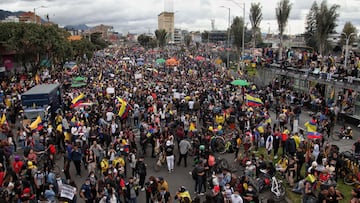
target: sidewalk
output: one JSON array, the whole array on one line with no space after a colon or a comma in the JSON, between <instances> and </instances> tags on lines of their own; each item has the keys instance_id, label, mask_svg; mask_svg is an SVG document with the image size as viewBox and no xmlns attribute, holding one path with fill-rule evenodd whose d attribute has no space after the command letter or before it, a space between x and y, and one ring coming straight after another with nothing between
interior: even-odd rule
<instances>
[{"instance_id":1,"label":"sidewalk","mask_svg":"<svg viewBox=\"0 0 360 203\"><path fill-rule=\"evenodd\" d=\"M355 126L345 123L345 126L351 126L353 131L353 139L351 140L343 139L336 141L330 138L327 140L325 140L330 142L330 143L338 146L340 150L340 152L346 151L350 151L352 148L353 143L357 141L360 136L360 128L356 126ZM304 125L306 122L310 121L311 118L307 110L306 109L302 109L302 112L300 116L300 119L298 127L301 128L306 129ZM272 123L276 122L275 113L274 111L270 110L271 117L272 121ZM335 132L339 130L339 129L343 126L338 123L337 123L334 128L333 132ZM289 123L288 126L289 128Z\"/></svg>"}]
</instances>

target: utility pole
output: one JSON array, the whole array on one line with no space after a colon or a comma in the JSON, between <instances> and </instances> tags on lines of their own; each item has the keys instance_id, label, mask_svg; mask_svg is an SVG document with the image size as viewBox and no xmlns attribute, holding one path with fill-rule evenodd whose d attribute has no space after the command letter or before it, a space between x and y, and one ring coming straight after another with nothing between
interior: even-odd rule
<instances>
[{"instance_id":1,"label":"utility pole","mask_svg":"<svg viewBox=\"0 0 360 203\"><path fill-rule=\"evenodd\" d=\"M222 6L220 7L228 9L228 23L227 38L227 68L231 68L229 67L230 57L230 52L229 54L230 46L230 11L231 11L230 7L226 7Z\"/></svg>"}]
</instances>

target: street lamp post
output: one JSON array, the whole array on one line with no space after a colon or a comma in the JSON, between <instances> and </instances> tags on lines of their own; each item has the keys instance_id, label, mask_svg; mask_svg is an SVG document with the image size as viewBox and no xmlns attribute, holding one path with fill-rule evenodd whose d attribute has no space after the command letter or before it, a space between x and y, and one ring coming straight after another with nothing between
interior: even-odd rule
<instances>
[{"instance_id":1,"label":"street lamp post","mask_svg":"<svg viewBox=\"0 0 360 203\"><path fill-rule=\"evenodd\" d=\"M357 33L351 33L348 35L344 32L340 33L345 36L346 40L345 54L344 65L345 70L347 66L348 52L348 47L349 41L352 36L356 34Z\"/></svg>"},{"instance_id":2,"label":"street lamp post","mask_svg":"<svg viewBox=\"0 0 360 203\"><path fill-rule=\"evenodd\" d=\"M37 9L42 8L47 8L44 6L40 6L38 7L33 9L34 13L34 23L37 24L36 11Z\"/></svg>"},{"instance_id":3,"label":"street lamp post","mask_svg":"<svg viewBox=\"0 0 360 203\"><path fill-rule=\"evenodd\" d=\"M242 50L241 57L243 57L245 52L244 53L245 48L244 44L245 38L245 3L243 3L243 23L242 38Z\"/></svg>"},{"instance_id":4,"label":"street lamp post","mask_svg":"<svg viewBox=\"0 0 360 203\"><path fill-rule=\"evenodd\" d=\"M231 11L230 7L226 7L222 6L220 7L228 9L228 23L227 38L227 68L229 68L230 56L229 50L230 48L230 11Z\"/></svg>"}]
</instances>

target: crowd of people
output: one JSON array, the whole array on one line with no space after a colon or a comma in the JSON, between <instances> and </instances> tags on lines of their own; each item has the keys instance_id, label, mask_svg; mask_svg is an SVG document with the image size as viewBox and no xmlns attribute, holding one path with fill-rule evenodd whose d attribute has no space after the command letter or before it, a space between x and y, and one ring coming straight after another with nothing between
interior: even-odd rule
<instances>
[{"instance_id":1,"label":"crowd of people","mask_svg":"<svg viewBox=\"0 0 360 203\"><path fill-rule=\"evenodd\" d=\"M330 181L336 181L341 162L337 156L338 151L324 139L309 140L303 131L293 132L294 120L298 120L305 103L312 100L299 93L292 90L276 78L266 87L260 88L253 84L242 87L230 85L236 74L214 62L217 56L207 55L202 59L194 57L201 52L190 53L172 50L162 51L146 50L142 48L116 47L97 52L94 57L85 62L79 63L76 69L68 70L58 66L53 69L43 68L32 76L28 74L14 75L1 83L3 97L2 112L6 119L1 119L1 132L4 137L0 149L0 185L2 189L1 197L8 202L33 202L39 200L76 202L80 198L87 202L115 203L122 202L136 203L141 192L145 192L146 202L168 203L175 200L181 202L199 202L202 195L206 196L205 202L224 203L259 202L259 194L252 180L265 172L271 174L278 173L285 177L289 185L304 194L304 202L310 202L316 197L322 202L335 202L343 197ZM26 118L22 117L21 94L38 84L52 84L61 83L63 105L60 111L53 112L42 121L41 128L31 129ZM149 174L144 159L147 155L164 159L169 174L174 173L183 161L185 166L194 165L191 175L195 184L195 196L190 195L190 185L179 187L177 194L170 194L168 182L162 177L155 177ZM245 171L239 176L227 168L219 165L220 161L216 157L214 137L219 136L225 137L231 135L233 157ZM330 133L336 121L336 110L329 108L326 103L320 102L316 109L321 113L313 116L314 124ZM77 75L86 78L85 84L79 87L71 87L70 80ZM158 58L173 58L178 62L171 65L161 62L156 62ZM55 158L57 154L63 155L63 165L61 173L55 170L60 161ZM312 188L319 181L323 182L319 195L314 196ZM249 105L246 94L261 100L261 104ZM74 176L86 177L84 183L80 184L74 182ZM49 161L42 163L38 157L45 153ZM359 191L354 189L354 202L359 202ZM274 112L276 119L272 121L269 109ZM70 171L72 164L75 169L75 174ZM262 148L265 153L257 154ZM188 160L190 154L195 160ZM210 186L210 193L205 194ZM304 173L302 165L306 165Z\"/></svg>"}]
</instances>

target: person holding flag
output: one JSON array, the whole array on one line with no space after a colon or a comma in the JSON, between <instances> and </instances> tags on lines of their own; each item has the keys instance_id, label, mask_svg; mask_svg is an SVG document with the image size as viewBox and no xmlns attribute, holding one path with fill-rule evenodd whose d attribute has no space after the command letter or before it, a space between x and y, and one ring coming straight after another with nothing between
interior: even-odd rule
<instances>
[{"instance_id":1,"label":"person holding flag","mask_svg":"<svg viewBox=\"0 0 360 203\"><path fill-rule=\"evenodd\" d=\"M315 117L312 117L312 119L304 124L305 128L306 126L307 132L307 138L310 139L322 139L322 134L318 132L317 131L317 122Z\"/></svg>"}]
</instances>

